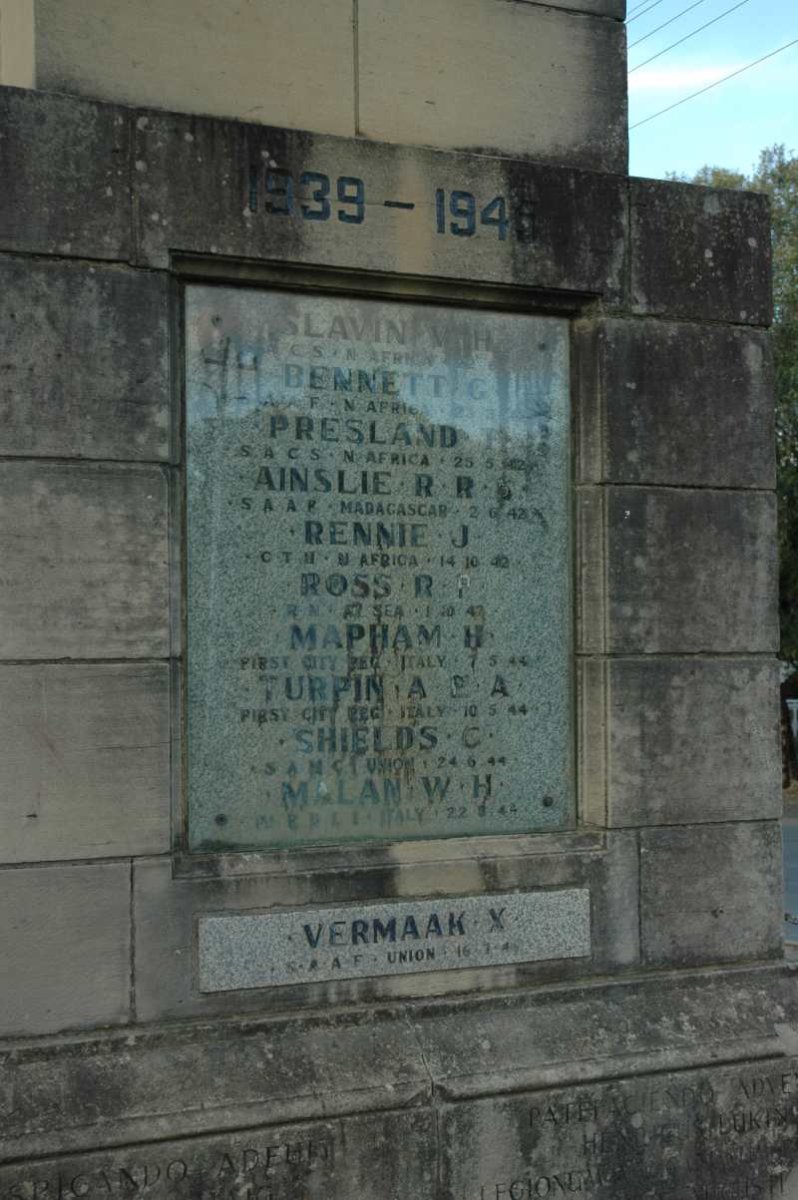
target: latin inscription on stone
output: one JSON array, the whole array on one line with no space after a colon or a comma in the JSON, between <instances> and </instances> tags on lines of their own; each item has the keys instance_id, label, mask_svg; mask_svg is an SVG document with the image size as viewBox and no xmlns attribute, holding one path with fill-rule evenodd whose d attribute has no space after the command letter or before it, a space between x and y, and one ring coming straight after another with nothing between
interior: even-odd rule
<instances>
[{"instance_id":1,"label":"latin inscription on stone","mask_svg":"<svg viewBox=\"0 0 798 1200\"><path fill-rule=\"evenodd\" d=\"M187 753L190 846L197 850L268 848L320 843L511 833L564 826L571 818L570 624L567 323L556 318L246 289L193 287L188 290L186 339Z\"/></svg>"},{"instance_id":2,"label":"latin inscription on stone","mask_svg":"<svg viewBox=\"0 0 798 1200\"><path fill-rule=\"evenodd\" d=\"M271 914L227 914L199 917L198 943L200 991L209 992L293 983L497 965L539 960L583 957L590 954L590 893L584 889L562 889L524 894L500 894L432 901L415 901Z\"/></svg>"},{"instance_id":3,"label":"latin inscription on stone","mask_svg":"<svg viewBox=\"0 0 798 1200\"><path fill-rule=\"evenodd\" d=\"M645 1076L528 1093L463 1099L456 1104L268 1128L52 1157L35 1162L13 1161L0 1166L0 1200L132 1200L139 1197L157 1200L268 1200L384 1200L560 1200L571 1195L589 1200L795 1200L798 1192L798 1062L785 1058L737 1066Z\"/></svg>"},{"instance_id":4,"label":"latin inscription on stone","mask_svg":"<svg viewBox=\"0 0 798 1200\"><path fill-rule=\"evenodd\" d=\"M693 1071L537 1092L515 1097L494 1097L448 1108L440 1123L443 1148L443 1195L449 1200L547 1200L572 1194L596 1200L771 1200L798 1196L798 1074L795 1060L786 1059L707 1071ZM479 1147L472 1156L466 1149Z\"/></svg>"},{"instance_id":5,"label":"latin inscription on stone","mask_svg":"<svg viewBox=\"0 0 798 1200\"><path fill-rule=\"evenodd\" d=\"M363 1195L363 1180L370 1154L383 1163L392 1178L398 1180L389 1193L398 1200L413 1200L432 1195L432 1148L435 1142L430 1113L415 1113L343 1118L330 1121L258 1128L239 1133L204 1136L60 1157L37 1162L0 1166L0 1200L134 1200L139 1197L155 1200L325 1200Z\"/></svg>"}]
</instances>

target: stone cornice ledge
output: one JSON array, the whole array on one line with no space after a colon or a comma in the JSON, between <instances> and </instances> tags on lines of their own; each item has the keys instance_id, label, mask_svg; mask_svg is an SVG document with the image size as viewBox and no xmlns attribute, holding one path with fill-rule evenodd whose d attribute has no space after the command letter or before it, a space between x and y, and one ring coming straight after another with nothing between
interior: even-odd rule
<instances>
[{"instance_id":1,"label":"stone cornice ledge","mask_svg":"<svg viewBox=\"0 0 798 1200\"><path fill-rule=\"evenodd\" d=\"M0 1161L296 1121L321 1120L362 1112L428 1107L440 1102L755 1060L776 1061L798 1050L798 999L794 963L627 977L619 981L494 994L478 998L384 1005L308 1015L187 1022L6 1043L0 1049Z\"/></svg>"}]
</instances>

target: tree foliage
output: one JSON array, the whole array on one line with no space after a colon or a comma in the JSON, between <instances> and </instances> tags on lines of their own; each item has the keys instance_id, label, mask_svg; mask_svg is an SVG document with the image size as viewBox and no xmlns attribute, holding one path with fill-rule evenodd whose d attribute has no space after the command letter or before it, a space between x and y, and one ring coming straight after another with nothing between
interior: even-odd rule
<instances>
[{"instance_id":1,"label":"tree foliage","mask_svg":"<svg viewBox=\"0 0 798 1200\"><path fill-rule=\"evenodd\" d=\"M716 187L765 192L771 200L774 286L774 326L772 331L775 369L777 479L779 518L781 657L798 668L798 158L781 144L763 150L751 175L712 166L704 166L689 182Z\"/></svg>"}]
</instances>

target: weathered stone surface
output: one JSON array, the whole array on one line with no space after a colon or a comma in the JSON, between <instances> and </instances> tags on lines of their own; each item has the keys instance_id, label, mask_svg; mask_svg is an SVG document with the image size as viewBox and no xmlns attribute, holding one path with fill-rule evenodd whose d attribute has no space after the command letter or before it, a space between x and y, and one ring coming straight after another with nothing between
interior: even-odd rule
<instances>
[{"instance_id":1,"label":"weathered stone surface","mask_svg":"<svg viewBox=\"0 0 798 1200\"><path fill-rule=\"evenodd\" d=\"M795 1194L798 1060L787 1057L760 1063L741 1063L654 1076L579 1083L512 1095L474 1098L453 1105L443 1102L411 1112L396 1111L285 1126L254 1126L244 1131L10 1164L0 1169L0 1196L24 1200L54 1194L70 1199L138 1189L158 1198L202 1196L217 1200L252 1194L282 1200L295 1196L347 1200L355 1194L389 1200L521 1200L575 1192L605 1200L639 1200L647 1196L770 1198Z\"/></svg>"},{"instance_id":2,"label":"weathered stone surface","mask_svg":"<svg viewBox=\"0 0 798 1200\"><path fill-rule=\"evenodd\" d=\"M793 1053L792 1032L795 1008L794 973L776 972L737 970L732 976L714 972L635 978L626 982L549 992L545 989L504 997L499 1005L486 997L432 1014L431 1006L409 1011L408 1019L420 1045L438 1099L463 1101L467 1098L561 1085L565 1079L599 1080L633 1074L681 1069L722 1059L734 1061Z\"/></svg>"},{"instance_id":3,"label":"weathered stone surface","mask_svg":"<svg viewBox=\"0 0 798 1200\"><path fill-rule=\"evenodd\" d=\"M738 968L733 972L670 972L567 988L559 986L429 1003L379 1005L334 1013L329 1004L307 1017L287 1008L280 1017L186 1023L90 1033L53 1044L16 1045L2 1059L4 1089L0 1094L0 1153L5 1161L185 1137L287 1122L329 1120L343 1115L422 1107L432 1102L502 1095L563 1085L563 1080L597 1081L687 1069L715 1061L775 1060L792 1052L798 1003L794 971L773 963L764 968Z\"/></svg>"},{"instance_id":4,"label":"weathered stone surface","mask_svg":"<svg viewBox=\"0 0 798 1200\"><path fill-rule=\"evenodd\" d=\"M611 826L668 825L714 821L778 818L781 812L781 772L778 703L778 670L775 660L665 659L656 658L610 661L607 667L609 684L608 821ZM587 701L596 710L601 702L594 689Z\"/></svg>"},{"instance_id":5,"label":"weathered stone surface","mask_svg":"<svg viewBox=\"0 0 798 1200\"><path fill-rule=\"evenodd\" d=\"M105 259L127 259L131 251L130 226L130 195L128 183L129 115L126 111L39 92L4 88L0 90L0 249Z\"/></svg>"},{"instance_id":6,"label":"weathered stone surface","mask_svg":"<svg viewBox=\"0 0 798 1200\"><path fill-rule=\"evenodd\" d=\"M591 894L593 913L593 958L594 970L599 973L637 965L640 961L639 899L639 861L635 833L612 831L605 836L605 852L597 866L596 881Z\"/></svg>"},{"instance_id":7,"label":"weathered stone surface","mask_svg":"<svg viewBox=\"0 0 798 1200\"><path fill-rule=\"evenodd\" d=\"M583 12L599 16L605 16L617 19L623 19L626 14L626 0L520 0L524 3L541 4L545 7L568 9L573 12Z\"/></svg>"},{"instance_id":8,"label":"weathered stone surface","mask_svg":"<svg viewBox=\"0 0 798 1200\"><path fill-rule=\"evenodd\" d=\"M0 667L0 790L7 798L0 810L0 859L9 863L167 852L170 842L169 672L166 664L41 665Z\"/></svg>"},{"instance_id":9,"label":"weathered stone surface","mask_svg":"<svg viewBox=\"0 0 798 1200\"><path fill-rule=\"evenodd\" d=\"M579 473L581 481L709 487L768 488L774 486L775 474L771 361L769 336L760 331L676 322L610 320L576 324L580 426Z\"/></svg>"},{"instance_id":10,"label":"weathered stone surface","mask_svg":"<svg viewBox=\"0 0 798 1200\"><path fill-rule=\"evenodd\" d=\"M33 1049L3 1063L4 1082L13 1087L14 1103L3 1108L0 1142L2 1157L93 1149L139 1140L236 1131L263 1124L332 1119L348 1114L418 1108L430 1095L430 1078L404 1016L377 1013L365 1021L327 1014L303 1020L295 1015L269 1023L186 1024L163 1030L128 1029L94 1036L91 1041L63 1043L61 1054ZM99 1105L104 1119L96 1120Z\"/></svg>"},{"instance_id":11,"label":"weathered stone surface","mask_svg":"<svg viewBox=\"0 0 798 1200\"><path fill-rule=\"evenodd\" d=\"M268 4L244 4L232 11L210 0L165 0L143 10L136 3L110 7L101 0L74 0L66 6L57 0L38 0L36 11L37 86L48 91L74 92L108 101L211 114L354 135L355 116L352 8L335 0L304 0L300 6L289 0L269 0Z\"/></svg>"},{"instance_id":12,"label":"weathered stone surface","mask_svg":"<svg viewBox=\"0 0 798 1200\"><path fill-rule=\"evenodd\" d=\"M539 160L623 173L627 164L625 39L623 25L616 21L586 19L584 14L548 7L525 3L496 5L492 0L411 0L399 7L390 0L372 0L360 8L358 24L359 132L385 141L529 156ZM481 82L478 104L473 101L473 69L478 62Z\"/></svg>"},{"instance_id":13,"label":"weathered stone surface","mask_svg":"<svg viewBox=\"0 0 798 1200\"><path fill-rule=\"evenodd\" d=\"M52 1192L67 1199L140 1189L155 1200L192 1200L199 1195L205 1200L228 1200L232 1197L258 1196L263 1200L286 1200L299 1195L308 1200L327 1200L331 1197L379 1196L396 1200L417 1200L435 1193L436 1147L433 1112L425 1111L386 1113L329 1120L310 1125L269 1126L214 1137L140 1145L99 1153L0 1167L0 1196L31 1200Z\"/></svg>"},{"instance_id":14,"label":"weathered stone surface","mask_svg":"<svg viewBox=\"0 0 798 1200\"><path fill-rule=\"evenodd\" d=\"M4 514L2 541L4 586L0 594L0 656L7 658L71 658L166 657L169 652L167 536L167 478L161 468L107 467L5 461L0 467L0 500Z\"/></svg>"},{"instance_id":15,"label":"weathered stone surface","mask_svg":"<svg viewBox=\"0 0 798 1200\"><path fill-rule=\"evenodd\" d=\"M579 502L583 593L579 624L580 647L588 652L668 653L691 652L773 652L779 643L775 600L777 569L775 547L775 500L771 494L708 490L627 488L580 488ZM603 536L608 542L604 565ZM604 570L608 575L604 599Z\"/></svg>"},{"instance_id":16,"label":"weathered stone surface","mask_svg":"<svg viewBox=\"0 0 798 1200\"><path fill-rule=\"evenodd\" d=\"M0 317L5 334L0 355L0 453L5 455L160 460L170 456L170 405L167 334L167 280L151 273L39 260L0 258Z\"/></svg>"},{"instance_id":17,"label":"weathered stone surface","mask_svg":"<svg viewBox=\"0 0 798 1200\"><path fill-rule=\"evenodd\" d=\"M76 0L67 7L55 0L38 0L35 26L36 86L49 92L69 92L110 101L270 123L340 134L368 133L375 105L384 125L392 113L407 112L414 95L437 94L436 108L419 108L427 145L494 145L502 151L540 154L558 130L563 136L556 148L575 160L582 149L584 167L598 161L602 151L595 112L608 110L608 123L618 124L626 98L620 46L625 0L528 0L499 15L490 0L472 0L451 12L443 0L409 11L399 27L399 38L391 27L392 9L369 4L354 12L333 0L306 0L301 10L287 0L237 9L234 22L211 0L166 0L143 22L135 5L110 11L98 0ZM477 107L466 92L457 100L475 54L482 59L493 44L500 66L485 72L482 102ZM445 93L428 68L425 47L436 47L438 64L454 64ZM397 75L396 55L409 33L415 32L421 45L407 56L408 67ZM269 54L269 71L263 72L262 47L300 47L302 53ZM405 131L396 129L394 141L418 141L418 122L411 122ZM583 146L564 120L567 109L572 127L586 125L592 134ZM568 41L551 35L552 15L571 31ZM617 18L577 24L575 17L587 15ZM529 61L544 40L546 51L533 69ZM595 63L604 57L605 79L595 79ZM606 57L618 60L611 80L606 77ZM615 141L623 153L624 130L618 126ZM33 19L28 38L33 59ZM507 67L523 51L516 70ZM532 104L538 120L527 119Z\"/></svg>"},{"instance_id":18,"label":"weathered stone surface","mask_svg":"<svg viewBox=\"0 0 798 1200\"><path fill-rule=\"evenodd\" d=\"M769 205L765 195L705 188L669 182L632 179L632 311L645 314L713 320L756 325L769 325L772 313L770 282L771 272Z\"/></svg>"},{"instance_id":19,"label":"weathered stone surface","mask_svg":"<svg viewBox=\"0 0 798 1200\"><path fill-rule=\"evenodd\" d=\"M575 1193L603 1200L641 1200L645 1197L671 1197L675 1200L794 1197L798 1172L795 1138L798 1131L798 1059L788 1058L776 1062L754 1063L668 1075L562 1088L447 1107L441 1115L442 1197L466 1200L523 1200Z\"/></svg>"},{"instance_id":20,"label":"weathered stone surface","mask_svg":"<svg viewBox=\"0 0 798 1200\"><path fill-rule=\"evenodd\" d=\"M643 830L640 835L641 938L644 962L650 965L681 966L779 956L782 951L781 835L778 821Z\"/></svg>"},{"instance_id":21,"label":"weathered stone surface","mask_svg":"<svg viewBox=\"0 0 798 1200\"><path fill-rule=\"evenodd\" d=\"M552 846L537 846L534 837L511 856L500 857L486 840L475 858L457 859L441 853L410 849L404 862L394 853L392 867L369 867L351 864L347 871L316 867L304 871L294 858L291 869L221 877L218 870L208 877L175 877L168 859L140 859L134 867L136 1013L145 1020L249 1011L296 1009L331 1002L362 1003L366 999L433 995L450 992L478 991L519 982L583 977L589 971L600 972L638 962L637 848L634 834L618 831L609 836L606 848L574 842L570 854L568 839L580 835L561 835L560 853L552 853ZM267 987L200 995L193 970L187 968L193 952L196 922L200 915L308 908L309 921L316 905L348 905L354 918L370 901L435 896L478 895L568 887L589 889L591 898L591 960L575 959L434 972Z\"/></svg>"},{"instance_id":22,"label":"weathered stone surface","mask_svg":"<svg viewBox=\"0 0 798 1200\"><path fill-rule=\"evenodd\" d=\"M444 155L428 150L296 133L260 126L149 112L137 116L135 149L140 261L153 266L168 266L171 250L444 278L602 294L616 301L623 291L626 219L626 182L618 177L479 155ZM497 208L479 219L496 197L504 199L507 224L502 238ZM468 216L454 217L451 204L474 210L473 234L467 237ZM337 199L340 178L343 194L355 198L358 180L363 181L363 205ZM287 210L287 187L294 188L289 212L268 211L266 205ZM442 191L443 213L436 206L436 192ZM454 198L454 192L467 192L472 200ZM304 172L318 175L300 183Z\"/></svg>"},{"instance_id":23,"label":"weathered stone surface","mask_svg":"<svg viewBox=\"0 0 798 1200\"><path fill-rule=\"evenodd\" d=\"M35 87L34 13L32 0L5 0L2 11L2 28L0 28L0 85L29 88Z\"/></svg>"},{"instance_id":24,"label":"weathered stone surface","mask_svg":"<svg viewBox=\"0 0 798 1200\"><path fill-rule=\"evenodd\" d=\"M87 865L0 869L0 1035L28 1035L117 1023L129 1019L129 947L130 865L124 862Z\"/></svg>"},{"instance_id":25,"label":"weathered stone surface","mask_svg":"<svg viewBox=\"0 0 798 1200\"><path fill-rule=\"evenodd\" d=\"M768 666L756 659L650 663L608 662L602 654L747 653L772 649L774 559L760 547L772 534L772 501L758 492L708 491L691 444L676 458L651 451L646 469L674 487L585 487L581 542L584 644L597 655L579 668L607 695L612 723L589 740L590 704L581 708L582 776L598 779L587 819L622 813L624 823L689 818L690 828L591 830L461 844L326 849L326 855L186 857L0 870L4 958L0 962L0 1031L26 1038L79 1026L81 1036L4 1047L0 1104L5 1200L72 1200L146 1190L158 1193L280 1200L297 1195L452 1200L514 1200L579 1191L617 1200L670 1190L669 1200L749 1200L790 1193L795 1137L795 1099L776 1072L732 1089L713 1071L712 1092L661 1094L711 1060L779 1062L796 1044L796 977L776 972L780 933L776 821L728 824L730 784L721 798L716 776L727 770L742 794L734 817L771 814L772 747L758 769L752 758L764 733L734 740L712 706L731 700L731 729L769 696ZM136 188L150 189L142 206L147 260L165 267L172 252L210 253L446 279L460 296L489 282L621 297L624 183L569 171L283 135L206 121L143 114L142 146L157 124L173 138L130 160ZM7 461L1 468L7 510L2 619L9 656L162 656L168 653L165 470ZM363 906L398 898L547 894L565 886L590 890L593 960L446 972L399 981L350 981L202 996L197 991L196 930L201 915ZM123 715L137 711L133 693L71 691L63 664L63 689L42 730L57 749L79 742L93 763L77 785L42 774L44 797L76 806L74 854L84 834L120 839L112 853L141 853L132 817L147 780L103 775L97 745L148 756L148 731ZM443 232L436 229L435 190L470 194L478 216L493 197L526 200L527 242L487 224L466 238L444 203ZM304 219L325 206L298 183L299 216L263 216L268 157L294 172L324 171L332 205L328 220ZM299 1122L333 1123L342 1150L332 1175L304 1143L288 1155ZM102 788L128 798L127 826L82 825ZM14 666L26 732L43 708L33 696L36 667ZM724 385L743 409L749 392L730 348ZM622 419L603 463L621 462L634 433ZM443 1153L442 1180L412 1154L418 1141ZM591 1079L614 1098L595 1122L585 1093ZM224 1016L99 1034L87 1026ZM739 478L717 468L717 487L762 487L765 474ZM161 1155L187 1138L185 1182ZM647 391L700 441L671 394ZM367 179L362 223L339 220L358 211L354 179ZM662 432L639 411L643 453ZM135 874L135 955L128 932L130 874ZM270 1122L282 1140L250 1143L248 1133ZM758 956L775 960L766 972L740 965ZM384 200L406 198L416 209L386 209ZM644 355L668 353L651 333ZM702 756L692 732L713 734ZM189 216L207 190L208 215ZM627 1079L656 1073L656 1085ZM82 740L87 724L104 736ZM698 972L727 961L736 969Z\"/></svg>"}]
</instances>

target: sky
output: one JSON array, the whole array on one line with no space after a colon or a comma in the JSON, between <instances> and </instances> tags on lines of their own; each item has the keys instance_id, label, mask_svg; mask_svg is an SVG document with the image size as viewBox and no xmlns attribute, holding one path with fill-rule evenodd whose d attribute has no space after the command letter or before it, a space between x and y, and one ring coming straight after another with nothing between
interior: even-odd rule
<instances>
[{"instance_id":1,"label":"sky","mask_svg":"<svg viewBox=\"0 0 798 1200\"><path fill-rule=\"evenodd\" d=\"M738 9L637 71L633 68L741 1L737 0L628 0L630 126L798 37L798 0L745 0ZM660 178L673 171L690 176L706 163L749 173L763 147L782 142L798 154L798 44L667 113L630 131L630 174ZM651 32L692 5L696 6L658 32Z\"/></svg>"}]
</instances>

